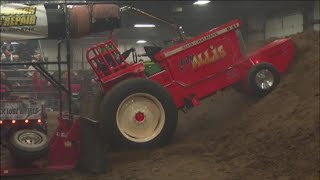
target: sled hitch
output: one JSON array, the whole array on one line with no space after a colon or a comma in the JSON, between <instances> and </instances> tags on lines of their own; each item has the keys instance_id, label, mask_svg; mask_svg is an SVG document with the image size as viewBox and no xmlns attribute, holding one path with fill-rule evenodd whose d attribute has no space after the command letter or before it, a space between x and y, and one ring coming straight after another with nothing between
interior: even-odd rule
<instances>
[{"instance_id":1,"label":"sled hitch","mask_svg":"<svg viewBox=\"0 0 320 180\"><path fill-rule=\"evenodd\" d=\"M108 162L106 154L107 154L105 146L106 144L98 133L99 122L89 118L78 116L72 116L73 120L69 114L64 114L63 116L58 118L58 126L54 134L51 138L48 154L39 159L28 162L21 162L16 159L12 159L10 152L6 149L5 159L1 159L0 165L0 177L5 176L17 176L38 174L51 173L61 171L70 170L79 167L82 171L90 173L105 173Z\"/></svg>"},{"instance_id":2,"label":"sled hitch","mask_svg":"<svg viewBox=\"0 0 320 180\"><path fill-rule=\"evenodd\" d=\"M201 103L200 102L199 98L196 97L198 96L193 95L184 99L184 105L182 109L183 112L186 113L188 112L188 110L194 107L200 106Z\"/></svg>"}]
</instances>

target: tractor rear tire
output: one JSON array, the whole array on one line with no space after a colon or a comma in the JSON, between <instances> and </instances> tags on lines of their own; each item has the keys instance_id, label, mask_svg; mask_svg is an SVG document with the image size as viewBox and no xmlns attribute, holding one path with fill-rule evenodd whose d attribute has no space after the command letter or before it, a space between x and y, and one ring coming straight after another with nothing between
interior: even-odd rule
<instances>
[{"instance_id":1,"label":"tractor rear tire","mask_svg":"<svg viewBox=\"0 0 320 180\"><path fill-rule=\"evenodd\" d=\"M16 159L27 161L30 161L38 159L47 155L49 147L49 141L46 135L43 133L39 131L35 130L25 129L26 130L21 130L14 132L12 136L10 138L8 143L8 147L13 157Z\"/></svg>"},{"instance_id":2,"label":"tractor rear tire","mask_svg":"<svg viewBox=\"0 0 320 180\"><path fill-rule=\"evenodd\" d=\"M124 146L136 148L158 147L167 144L172 138L176 130L178 117L178 111L172 96L163 86L151 80L139 78L132 78L123 81L114 86L104 97L100 106L100 119L102 135L108 137L112 145Z\"/></svg>"},{"instance_id":3,"label":"tractor rear tire","mask_svg":"<svg viewBox=\"0 0 320 180\"><path fill-rule=\"evenodd\" d=\"M256 96L262 97L268 94L275 89L275 87L279 84L280 80L280 74L278 71L272 64L268 63L260 63L250 69L248 75L248 83L251 94L255 95Z\"/></svg>"}]
</instances>

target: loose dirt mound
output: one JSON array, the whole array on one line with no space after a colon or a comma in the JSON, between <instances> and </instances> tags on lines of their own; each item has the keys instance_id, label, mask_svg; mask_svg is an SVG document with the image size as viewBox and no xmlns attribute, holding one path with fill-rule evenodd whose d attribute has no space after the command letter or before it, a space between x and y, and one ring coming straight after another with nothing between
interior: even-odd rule
<instances>
[{"instance_id":1,"label":"loose dirt mound","mask_svg":"<svg viewBox=\"0 0 320 180\"><path fill-rule=\"evenodd\" d=\"M151 179L155 180L180 179L266 179L318 179L320 163L319 156L319 46L319 32L306 32L291 36L297 47L297 55L288 72L282 76L282 80L278 87L269 95L261 99L253 99L229 89L205 100L202 106L193 110L186 115L181 114L177 135L173 143L161 149L139 151L113 152L109 172L105 175L82 175L75 171L51 176L34 176L30 179L104 179Z\"/></svg>"}]
</instances>

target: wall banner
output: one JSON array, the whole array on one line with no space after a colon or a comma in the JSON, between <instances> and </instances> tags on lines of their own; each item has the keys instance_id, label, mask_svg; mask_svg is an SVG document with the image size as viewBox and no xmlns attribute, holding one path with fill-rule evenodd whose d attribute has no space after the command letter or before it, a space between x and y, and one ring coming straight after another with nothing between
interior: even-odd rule
<instances>
[{"instance_id":1,"label":"wall banner","mask_svg":"<svg viewBox=\"0 0 320 180\"><path fill-rule=\"evenodd\" d=\"M46 10L43 4L30 6L16 3L12 3L4 4L1 3L0 16L0 38L1 42L6 42L22 40L48 38L48 24Z\"/></svg>"}]
</instances>

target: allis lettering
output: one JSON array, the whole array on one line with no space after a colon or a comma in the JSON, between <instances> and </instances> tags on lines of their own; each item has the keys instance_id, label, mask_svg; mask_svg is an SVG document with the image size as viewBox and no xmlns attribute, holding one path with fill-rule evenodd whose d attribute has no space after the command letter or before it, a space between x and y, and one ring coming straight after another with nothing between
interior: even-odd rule
<instances>
[{"instance_id":1,"label":"allis lettering","mask_svg":"<svg viewBox=\"0 0 320 180\"><path fill-rule=\"evenodd\" d=\"M215 47L211 45L207 50L196 55L190 55L180 60L178 66L179 66L179 70L182 71L188 64L192 64L193 69L196 69L201 67L205 65L213 63L226 57L227 54L226 53L224 49L223 45L221 45L216 48Z\"/></svg>"},{"instance_id":2,"label":"allis lettering","mask_svg":"<svg viewBox=\"0 0 320 180\"><path fill-rule=\"evenodd\" d=\"M221 45L217 48L212 47L214 46L210 46L210 48L204 52L197 55L194 60L192 64L193 68L196 69L201 67L205 65L213 63L219 60L224 58L226 55L226 53L223 47L223 45Z\"/></svg>"}]
</instances>

